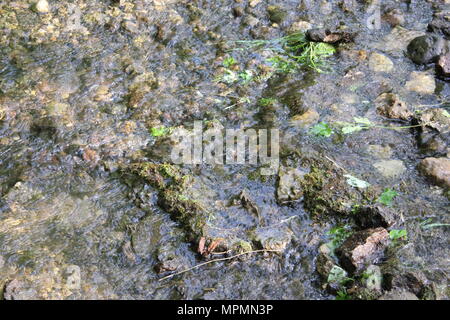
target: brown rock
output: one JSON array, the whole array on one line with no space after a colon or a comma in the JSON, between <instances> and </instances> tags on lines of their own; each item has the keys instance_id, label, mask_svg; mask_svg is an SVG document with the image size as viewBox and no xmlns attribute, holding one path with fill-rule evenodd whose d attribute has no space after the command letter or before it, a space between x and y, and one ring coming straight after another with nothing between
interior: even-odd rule
<instances>
[{"instance_id":1,"label":"brown rock","mask_svg":"<svg viewBox=\"0 0 450 320\"><path fill-rule=\"evenodd\" d=\"M405 19L403 14L401 10L397 9L393 9L388 11L382 16L383 20L390 24L390 25L394 27L398 25L402 25L405 23Z\"/></svg>"},{"instance_id":2,"label":"brown rock","mask_svg":"<svg viewBox=\"0 0 450 320\"><path fill-rule=\"evenodd\" d=\"M392 93L383 93L375 100L375 104L377 109L377 112L381 115L385 116L392 119L400 119L407 120L411 118L413 114L408 109L405 102L399 99L398 96Z\"/></svg>"},{"instance_id":3,"label":"brown rock","mask_svg":"<svg viewBox=\"0 0 450 320\"><path fill-rule=\"evenodd\" d=\"M384 251L389 242L389 235L386 229L380 227L375 229L368 229L361 231L355 233L345 240L344 242L336 251L341 266L351 273L358 272L364 269L368 265L378 263L384 255Z\"/></svg>"},{"instance_id":4,"label":"brown rock","mask_svg":"<svg viewBox=\"0 0 450 320\"><path fill-rule=\"evenodd\" d=\"M450 76L450 53L446 53L448 54L442 55L440 56L437 65L437 70L440 75L446 77Z\"/></svg>"},{"instance_id":5,"label":"brown rock","mask_svg":"<svg viewBox=\"0 0 450 320\"><path fill-rule=\"evenodd\" d=\"M419 171L423 174L431 179L435 183L443 187L450 188L450 159L446 158L433 158L429 157L431 158L426 158L421 161L419 165Z\"/></svg>"}]
</instances>

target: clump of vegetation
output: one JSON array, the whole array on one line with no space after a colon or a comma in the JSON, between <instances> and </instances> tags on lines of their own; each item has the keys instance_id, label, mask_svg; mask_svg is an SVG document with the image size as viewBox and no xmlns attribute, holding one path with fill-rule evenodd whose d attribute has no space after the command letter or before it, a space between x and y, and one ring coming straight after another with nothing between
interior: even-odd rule
<instances>
[{"instance_id":1,"label":"clump of vegetation","mask_svg":"<svg viewBox=\"0 0 450 320\"><path fill-rule=\"evenodd\" d=\"M389 232L390 239L393 241L403 240L407 240L407 231L404 229L399 229L401 230L395 229L394 229Z\"/></svg>"},{"instance_id":2,"label":"clump of vegetation","mask_svg":"<svg viewBox=\"0 0 450 320\"><path fill-rule=\"evenodd\" d=\"M331 128L327 123L323 122L320 122L314 126L310 129L310 133L317 136L328 137L329 137L333 134L333 130Z\"/></svg>"},{"instance_id":3,"label":"clump of vegetation","mask_svg":"<svg viewBox=\"0 0 450 320\"><path fill-rule=\"evenodd\" d=\"M345 288L343 289L338 291L336 296L336 300L351 300L351 296L348 294L346 289Z\"/></svg>"},{"instance_id":4,"label":"clump of vegetation","mask_svg":"<svg viewBox=\"0 0 450 320\"><path fill-rule=\"evenodd\" d=\"M330 236L331 240L327 244L327 245L334 254L335 249L339 247L352 233L351 228L347 225L343 225L345 226L338 226L334 227L327 232L327 235Z\"/></svg>"},{"instance_id":5,"label":"clump of vegetation","mask_svg":"<svg viewBox=\"0 0 450 320\"><path fill-rule=\"evenodd\" d=\"M384 190L384 191L377 200L378 202L387 206L391 206L394 198L399 194L395 191L389 188L388 188Z\"/></svg>"},{"instance_id":6,"label":"clump of vegetation","mask_svg":"<svg viewBox=\"0 0 450 320\"><path fill-rule=\"evenodd\" d=\"M168 128L164 126L160 126L158 127L152 127L150 130L150 134L154 137L163 137L168 135L172 132L172 128Z\"/></svg>"},{"instance_id":7,"label":"clump of vegetation","mask_svg":"<svg viewBox=\"0 0 450 320\"><path fill-rule=\"evenodd\" d=\"M228 57L226 58L225 58L223 62L223 66L226 68L229 68L236 64L238 62L232 57Z\"/></svg>"},{"instance_id":8,"label":"clump of vegetation","mask_svg":"<svg viewBox=\"0 0 450 320\"><path fill-rule=\"evenodd\" d=\"M261 98L258 102L259 105L265 107L270 106L276 103L277 101L277 99L273 98Z\"/></svg>"},{"instance_id":9,"label":"clump of vegetation","mask_svg":"<svg viewBox=\"0 0 450 320\"><path fill-rule=\"evenodd\" d=\"M308 67L318 72L323 72L329 69L329 63L325 60L337 51L332 45L325 43L308 41L304 33L298 32L284 37L268 40L244 40L234 41L233 43L241 47L234 50L256 50L263 49L271 52L272 56L267 61L272 64L277 71L284 72L292 72L302 66Z\"/></svg>"}]
</instances>

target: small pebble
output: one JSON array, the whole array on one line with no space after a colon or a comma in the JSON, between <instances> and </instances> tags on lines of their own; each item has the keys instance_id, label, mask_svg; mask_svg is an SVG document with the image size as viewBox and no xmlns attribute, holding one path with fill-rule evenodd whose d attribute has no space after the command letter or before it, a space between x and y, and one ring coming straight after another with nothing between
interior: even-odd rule
<instances>
[{"instance_id":1,"label":"small pebble","mask_svg":"<svg viewBox=\"0 0 450 320\"><path fill-rule=\"evenodd\" d=\"M48 13L50 11L49 4L47 0L39 0L36 5L36 10L41 13Z\"/></svg>"}]
</instances>

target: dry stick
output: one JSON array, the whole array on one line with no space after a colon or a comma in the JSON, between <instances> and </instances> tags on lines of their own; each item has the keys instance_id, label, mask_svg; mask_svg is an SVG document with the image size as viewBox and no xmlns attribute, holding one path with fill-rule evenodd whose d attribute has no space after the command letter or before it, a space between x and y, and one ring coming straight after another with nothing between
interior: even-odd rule
<instances>
[{"instance_id":1,"label":"dry stick","mask_svg":"<svg viewBox=\"0 0 450 320\"><path fill-rule=\"evenodd\" d=\"M164 277L158 280L159 281L163 281L163 280L171 278L177 275L185 273L194 269L196 269L202 266L216 262L224 261L233 259L240 256L247 254L263 252L281 252L281 250L270 250L262 249L264 250L259 250L249 251L242 253L229 257L216 259L201 263L192 267Z\"/></svg>"}]
</instances>

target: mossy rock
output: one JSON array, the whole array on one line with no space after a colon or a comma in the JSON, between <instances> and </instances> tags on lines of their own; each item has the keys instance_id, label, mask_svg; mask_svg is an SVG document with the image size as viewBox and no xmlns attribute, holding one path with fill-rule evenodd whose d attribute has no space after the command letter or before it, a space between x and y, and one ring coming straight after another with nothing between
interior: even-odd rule
<instances>
[{"instance_id":1,"label":"mossy rock","mask_svg":"<svg viewBox=\"0 0 450 320\"><path fill-rule=\"evenodd\" d=\"M352 212L352 207L356 204L361 204L364 198L359 190L350 186L347 182L341 170L328 165L322 165L320 166L314 165L309 173L303 176L301 183L304 197L304 206L309 212L316 216L320 216L326 214L332 214L347 215Z\"/></svg>"}]
</instances>

